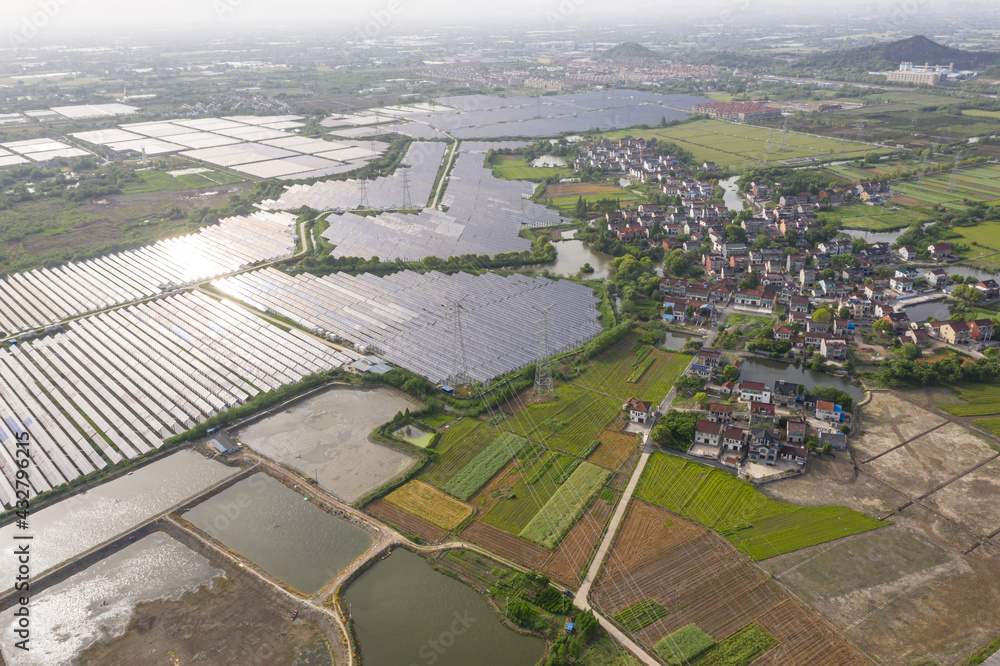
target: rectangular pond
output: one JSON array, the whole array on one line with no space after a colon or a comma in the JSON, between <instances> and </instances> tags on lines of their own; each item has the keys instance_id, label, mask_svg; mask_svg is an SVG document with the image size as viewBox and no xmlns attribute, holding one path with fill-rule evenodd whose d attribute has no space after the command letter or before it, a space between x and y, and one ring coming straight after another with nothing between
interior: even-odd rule
<instances>
[{"instance_id":1,"label":"rectangular pond","mask_svg":"<svg viewBox=\"0 0 1000 666\"><path fill-rule=\"evenodd\" d=\"M238 434L239 439L252 449L317 481L323 489L347 503L353 502L397 475L406 471L416 461L412 457L394 449L373 442L367 435L378 426L391 419L397 412L420 409L421 404L406 395L388 388L365 389L349 387L336 387L298 403L281 413L269 417L244 428Z\"/></svg>"},{"instance_id":2,"label":"rectangular pond","mask_svg":"<svg viewBox=\"0 0 1000 666\"><path fill-rule=\"evenodd\" d=\"M367 531L346 520L332 514L265 473L257 473L235 484L184 513L183 517L228 547L252 561L276 578L306 595L317 592L371 546L373 539Z\"/></svg>"},{"instance_id":3,"label":"rectangular pond","mask_svg":"<svg viewBox=\"0 0 1000 666\"><path fill-rule=\"evenodd\" d=\"M374 565L349 587L345 596L350 609L365 666L403 666L411 664L433 664L440 666L533 666L544 655L545 643L539 638L521 635L503 625L492 609L478 593L461 582L437 572L421 557L403 549L396 549L390 557Z\"/></svg>"}]
</instances>

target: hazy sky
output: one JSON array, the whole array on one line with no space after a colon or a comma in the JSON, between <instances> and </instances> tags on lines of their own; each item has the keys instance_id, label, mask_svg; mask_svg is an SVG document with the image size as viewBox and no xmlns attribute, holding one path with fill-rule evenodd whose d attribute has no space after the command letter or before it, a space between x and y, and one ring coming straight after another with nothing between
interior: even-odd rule
<instances>
[{"instance_id":1,"label":"hazy sky","mask_svg":"<svg viewBox=\"0 0 1000 666\"><path fill-rule=\"evenodd\" d=\"M31 32L36 29L58 32L79 28L118 31L128 27L149 28L177 26L211 30L220 27L302 24L339 30L376 20L388 21L394 14L403 23L439 22L443 24L459 24L482 20L509 20L549 27L557 17L560 23L568 24L577 19L611 15L620 23L640 22L651 14L668 19L672 15L691 17L698 15L710 20L744 11L789 10L787 17L792 18L805 7L817 8L821 5L804 4L799 0L591 0L494 0L490 3L470 0L83 0L0 0L0 34ZM837 9L868 7L876 11L917 9L923 12L948 0L836 0ZM821 3L825 12L830 10L830 3Z\"/></svg>"}]
</instances>

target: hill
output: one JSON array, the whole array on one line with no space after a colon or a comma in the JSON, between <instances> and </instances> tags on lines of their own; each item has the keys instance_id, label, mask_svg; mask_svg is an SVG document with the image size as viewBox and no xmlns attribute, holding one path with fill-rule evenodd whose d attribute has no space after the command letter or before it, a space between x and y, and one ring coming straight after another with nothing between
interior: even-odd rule
<instances>
[{"instance_id":1,"label":"hill","mask_svg":"<svg viewBox=\"0 0 1000 666\"><path fill-rule=\"evenodd\" d=\"M625 42L605 51L601 55L601 59L612 60L626 60L645 59L656 60L661 58L660 54L640 44L633 42Z\"/></svg>"},{"instance_id":2,"label":"hill","mask_svg":"<svg viewBox=\"0 0 1000 666\"><path fill-rule=\"evenodd\" d=\"M861 72L896 69L902 61L908 61L917 64L928 63L942 65L953 63L957 69L981 69L995 65L1000 65L1000 53L981 51L968 51L952 48L935 42L923 36L915 36L904 40L890 43L824 53L804 59L795 64L799 67L808 67L822 69L853 69Z\"/></svg>"}]
</instances>

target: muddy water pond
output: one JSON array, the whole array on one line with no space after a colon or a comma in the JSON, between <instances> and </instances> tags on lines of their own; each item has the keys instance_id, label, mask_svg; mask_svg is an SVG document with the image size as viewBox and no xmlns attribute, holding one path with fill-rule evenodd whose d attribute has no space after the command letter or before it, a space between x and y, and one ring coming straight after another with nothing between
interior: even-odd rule
<instances>
[{"instance_id":1,"label":"muddy water pond","mask_svg":"<svg viewBox=\"0 0 1000 666\"><path fill-rule=\"evenodd\" d=\"M235 484L184 513L183 517L231 549L251 560L273 576L305 594L316 593L372 545L373 539L367 531L319 507L279 481L264 473L258 473Z\"/></svg>"},{"instance_id":2,"label":"muddy water pond","mask_svg":"<svg viewBox=\"0 0 1000 666\"><path fill-rule=\"evenodd\" d=\"M377 563L349 587L346 594L365 666L403 666L432 663L436 666L534 666L546 650L544 642L538 638L520 635L503 625L483 598L467 585L435 571L423 558L400 548L386 559Z\"/></svg>"},{"instance_id":3,"label":"muddy water pond","mask_svg":"<svg viewBox=\"0 0 1000 666\"><path fill-rule=\"evenodd\" d=\"M322 488L349 504L409 468L416 461L411 456L371 441L367 435L377 426L391 419L397 412L418 409L422 406L406 395L387 388L367 389L337 387L295 405L283 412L264 419L241 430L238 434L239 439L253 450L292 468L307 477L316 479Z\"/></svg>"},{"instance_id":4,"label":"muddy water pond","mask_svg":"<svg viewBox=\"0 0 1000 666\"><path fill-rule=\"evenodd\" d=\"M34 552L32 566L35 575L127 530L149 518L239 471L191 450L183 450L139 468L129 475L119 477L84 493L68 498L32 514L30 524L34 542L45 545ZM18 531L12 524L0 529L0 574L4 589L13 579L15 562L13 535Z\"/></svg>"},{"instance_id":5,"label":"muddy water pond","mask_svg":"<svg viewBox=\"0 0 1000 666\"><path fill-rule=\"evenodd\" d=\"M50 666L76 663L80 654L93 643L123 635L138 604L159 599L178 599L186 591L210 584L215 577L224 575L223 571L212 566L208 560L162 532L156 532L128 546L64 581L33 596L30 603L31 639L28 651L13 648L15 640L11 613L6 613L0 625L0 650L7 665Z\"/></svg>"}]
</instances>

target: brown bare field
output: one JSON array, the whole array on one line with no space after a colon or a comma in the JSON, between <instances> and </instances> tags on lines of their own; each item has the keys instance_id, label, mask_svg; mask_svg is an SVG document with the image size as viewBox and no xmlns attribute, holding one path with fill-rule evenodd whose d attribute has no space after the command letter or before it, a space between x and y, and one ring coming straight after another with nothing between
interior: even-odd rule
<instances>
[{"instance_id":1,"label":"brown bare field","mask_svg":"<svg viewBox=\"0 0 1000 666\"><path fill-rule=\"evenodd\" d=\"M623 491L626 486L631 475L638 461L639 455L639 451L634 451L620 468L615 473L608 485L615 490Z\"/></svg>"},{"instance_id":2,"label":"brown bare field","mask_svg":"<svg viewBox=\"0 0 1000 666\"><path fill-rule=\"evenodd\" d=\"M540 570L550 555L550 551L479 521L473 521L460 535L461 539L474 543L490 551L524 566L534 570Z\"/></svg>"},{"instance_id":3,"label":"brown bare field","mask_svg":"<svg viewBox=\"0 0 1000 666\"><path fill-rule=\"evenodd\" d=\"M996 455L989 445L995 440L970 430L965 419L943 417L932 409L951 396L938 388L904 392L875 392L873 402L860 409L861 434L849 441L858 462L942 423L946 424L869 463L862 463L860 475L827 473L834 464L846 471L851 464L848 453L838 453L836 462L813 463L805 476L766 486L761 490L775 499L795 503L837 503L874 515L885 515L913 500L917 502L891 515L892 526L766 560L760 566L776 572L777 579L878 662L896 666L918 663L956 664L1000 632L1000 609L994 601L1000 597L1000 539L980 540L1000 527L1000 507L995 500L1000 492L1000 460L991 461L970 472L975 465ZM951 482L920 500L921 495L947 482Z\"/></svg>"},{"instance_id":4,"label":"brown bare field","mask_svg":"<svg viewBox=\"0 0 1000 666\"><path fill-rule=\"evenodd\" d=\"M610 505L598 496L593 501L588 510L572 528L544 565L541 571L552 578L572 587L578 584L584 568L588 564L600 538L614 510L614 504Z\"/></svg>"},{"instance_id":5,"label":"brown bare field","mask_svg":"<svg viewBox=\"0 0 1000 666\"><path fill-rule=\"evenodd\" d=\"M588 462L613 470L620 468L630 455L639 449L635 434L620 432L625 423L620 414L615 420L599 433L596 439L602 443L587 459Z\"/></svg>"},{"instance_id":6,"label":"brown bare field","mask_svg":"<svg viewBox=\"0 0 1000 666\"><path fill-rule=\"evenodd\" d=\"M754 666L840 666L871 663L868 659L827 625L823 620L797 600L790 598L756 620L757 624L778 641L778 645L754 662Z\"/></svg>"},{"instance_id":7,"label":"brown bare field","mask_svg":"<svg viewBox=\"0 0 1000 666\"><path fill-rule=\"evenodd\" d=\"M891 197L892 202L901 206L909 207L913 207L922 206L921 202L914 198L902 195L895 195Z\"/></svg>"},{"instance_id":8,"label":"brown bare field","mask_svg":"<svg viewBox=\"0 0 1000 666\"><path fill-rule=\"evenodd\" d=\"M546 191L545 196L552 198L557 198L573 196L583 196L599 194L607 192L620 192L623 190L619 186L580 182L578 183L561 183L548 185Z\"/></svg>"},{"instance_id":9,"label":"brown bare field","mask_svg":"<svg viewBox=\"0 0 1000 666\"><path fill-rule=\"evenodd\" d=\"M447 536L448 532L382 500L378 500L365 507L366 511L377 518L397 527L406 532L417 536L430 543L439 542Z\"/></svg>"},{"instance_id":10,"label":"brown bare field","mask_svg":"<svg viewBox=\"0 0 1000 666\"><path fill-rule=\"evenodd\" d=\"M500 496L494 496L494 492L504 488L512 488L521 475L517 468L520 460L512 460L497 474L475 495L469 501L473 506L478 508L481 514L485 514L491 508L500 501Z\"/></svg>"},{"instance_id":11,"label":"brown bare field","mask_svg":"<svg viewBox=\"0 0 1000 666\"><path fill-rule=\"evenodd\" d=\"M398 488L384 498L387 502L432 524L449 531L456 528L473 513L473 508L420 481L413 480Z\"/></svg>"},{"instance_id":12,"label":"brown bare field","mask_svg":"<svg viewBox=\"0 0 1000 666\"><path fill-rule=\"evenodd\" d=\"M784 589L725 540L710 530L641 501L632 501L628 511L592 593L594 604L610 617L641 601L652 599L668 610L668 614L634 634L645 645L654 645L664 637L692 622L718 642L753 622L768 623L780 629L773 635L781 648L782 640L793 644L785 650L792 654L830 652L857 657L853 660L828 663L862 663L866 662L847 641L804 608L796 609L797 618L786 617L784 609L776 610L793 599Z\"/></svg>"}]
</instances>

